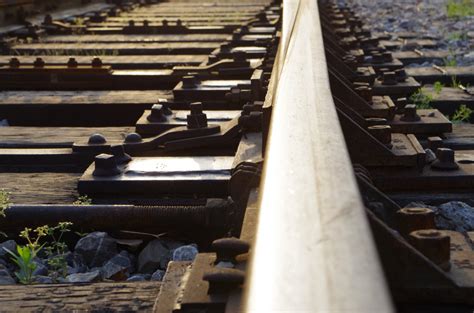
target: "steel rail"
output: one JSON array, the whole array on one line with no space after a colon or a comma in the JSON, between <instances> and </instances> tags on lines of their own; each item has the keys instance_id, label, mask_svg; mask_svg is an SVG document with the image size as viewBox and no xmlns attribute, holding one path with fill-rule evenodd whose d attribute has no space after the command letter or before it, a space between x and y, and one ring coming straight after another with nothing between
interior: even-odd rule
<instances>
[{"instance_id":1,"label":"steel rail","mask_svg":"<svg viewBox=\"0 0 474 313\"><path fill-rule=\"evenodd\" d=\"M355 179L342 132L338 120L329 86L317 0L283 0L282 42L280 48L279 68L281 72L275 94L271 96L274 103L262 182L259 220L249 268L244 304L244 312L392 312L393 308Z\"/></svg>"}]
</instances>

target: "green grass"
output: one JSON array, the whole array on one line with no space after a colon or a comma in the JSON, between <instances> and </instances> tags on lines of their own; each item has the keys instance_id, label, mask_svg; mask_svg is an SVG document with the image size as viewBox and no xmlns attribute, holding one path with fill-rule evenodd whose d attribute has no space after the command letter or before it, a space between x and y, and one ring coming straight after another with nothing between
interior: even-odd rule
<instances>
[{"instance_id":1,"label":"green grass","mask_svg":"<svg viewBox=\"0 0 474 313\"><path fill-rule=\"evenodd\" d=\"M474 111L466 106L465 104L462 104L453 115L450 119L453 122L469 122L471 116Z\"/></svg>"},{"instance_id":2,"label":"green grass","mask_svg":"<svg viewBox=\"0 0 474 313\"><path fill-rule=\"evenodd\" d=\"M437 81L436 81L433 86L433 88L435 92L435 93L439 95L441 92L444 86L441 82Z\"/></svg>"},{"instance_id":3,"label":"green grass","mask_svg":"<svg viewBox=\"0 0 474 313\"><path fill-rule=\"evenodd\" d=\"M474 15L474 0L449 0L447 4L446 3L447 16L450 18L454 18L465 17Z\"/></svg>"},{"instance_id":4,"label":"green grass","mask_svg":"<svg viewBox=\"0 0 474 313\"><path fill-rule=\"evenodd\" d=\"M11 204L10 201L10 193L2 189L0 191L0 217L5 217L5 212Z\"/></svg>"},{"instance_id":5,"label":"green grass","mask_svg":"<svg viewBox=\"0 0 474 313\"><path fill-rule=\"evenodd\" d=\"M431 103L434 97L430 95L425 93L421 87L417 92L416 92L410 97L410 101L415 104L418 109L430 109L432 108Z\"/></svg>"},{"instance_id":6,"label":"green grass","mask_svg":"<svg viewBox=\"0 0 474 313\"><path fill-rule=\"evenodd\" d=\"M82 196L78 196L78 198L72 203L75 205L91 205L92 203L92 199L86 195L80 195Z\"/></svg>"}]
</instances>

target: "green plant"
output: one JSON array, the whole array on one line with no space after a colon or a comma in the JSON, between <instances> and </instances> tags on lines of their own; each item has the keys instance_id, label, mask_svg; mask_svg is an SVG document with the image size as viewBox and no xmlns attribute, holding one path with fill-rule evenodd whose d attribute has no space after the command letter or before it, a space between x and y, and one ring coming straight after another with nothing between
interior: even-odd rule
<instances>
[{"instance_id":1,"label":"green plant","mask_svg":"<svg viewBox=\"0 0 474 313\"><path fill-rule=\"evenodd\" d=\"M420 109L428 109L432 108L431 105L433 98L431 95L425 93L421 87L417 92L416 92L410 96L410 101L416 104L417 108Z\"/></svg>"},{"instance_id":2,"label":"green plant","mask_svg":"<svg viewBox=\"0 0 474 313\"><path fill-rule=\"evenodd\" d=\"M435 93L439 95L441 92L444 86L441 82L437 81L436 81L433 86L433 88L435 92Z\"/></svg>"},{"instance_id":3,"label":"green plant","mask_svg":"<svg viewBox=\"0 0 474 313\"><path fill-rule=\"evenodd\" d=\"M468 122L470 119L471 114L474 112L473 110L469 108L464 104L462 104L456 111L450 119L451 121L456 122Z\"/></svg>"},{"instance_id":4,"label":"green plant","mask_svg":"<svg viewBox=\"0 0 474 313\"><path fill-rule=\"evenodd\" d=\"M446 67L456 67L457 65L457 60L453 57L448 57L443 59L443 62Z\"/></svg>"},{"instance_id":5,"label":"green plant","mask_svg":"<svg viewBox=\"0 0 474 313\"><path fill-rule=\"evenodd\" d=\"M451 86L454 88L459 88L457 87L461 84L460 82L457 78L456 76L452 76L451 79Z\"/></svg>"},{"instance_id":6,"label":"green plant","mask_svg":"<svg viewBox=\"0 0 474 313\"><path fill-rule=\"evenodd\" d=\"M447 15L450 18L460 17L464 17L474 15L474 0L449 0L446 5Z\"/></svg>"},{"instance_id":7,"label":"green plant","mask_svg":"<svg viewBox=\"0 0 474 313\"><path fill-rule=\"evenodd\" d=\"M18 266L19 270L15 274L19 281L23 284L30 284L34 281L34 277L33 273L36 269L37 265L33 260L40 248L36 249L32 249L31 247L27 245L23 246L17 245L17 255L8 249L4 248L11 256L12 261Z\"/></svg>"},{"instance_id":8,"label":"green plant","mask_svg":"<svg viewBox=\"0 0 474 313\"><path fill-rule=\"evenodd\" d=\"M48 263L50 270L50 275L55 282L60 277L65 277L67 274L67 264L66 255L68 251L68 248L66 244L63 240L63 235L68 232L70 232L70 226L72 226L72 222L59 222L56 226L52 227L47 227L45 228L47 236L49 236L52 240L45 245L44 250L48 259Z\"/></svg>"},{"instance_id":9,"label":"green plant","mask_svg":"<svg viewBox=\"0 0 474 313\"><path fill-rule=\"evenodd\" d=\"M86 195L82 195L77 197L76 201L73 202L73 205L91 205L93 200Z\"/></svg>"},{"instance_id":10,"label":"green plant","mask_svg":"<svg viewBox=\"0 0 474 313\"><path fill-rule=\"evenodd\" d=\"M20 282L20 283L25 284L30 284L34 281L34 277L33 272L37 268L37 264L34 261L35 256L36 258L38 252L42 249L43 245L39 243L40 239L47 235L45 226L40 226L42 227L37 227L34 231L30 228L26 228L20 233L20 237L26 239L27 244L23 246L21 245L17 245L17 254L5 248L4 248L11 256L12 261L18 266L19 270L15 272L15 274ZM33 238L32 232L37 233Z\"/></svg>"},{"instance_id":11,"label":"green plant","mask_svg":"<svg viewBox=\"0 0 474 313\"><path fill-rule=\"evenodd\" d=\"M5 212L11 204L10 201L10 193L4 190L5 189L0 189L0 217L5 217Z\"/></svg>"},{"instance_id":12,"label":"green plant","mask_svg":"<svg viewBox=\"0 0 474 313\"><path fill-rule=\"evenodd\" d=\"M24 238L27 242L25 246L17 245L17 255L10 250L3 248L11 255L13 263L17 264L19 270L15 273L21 284L30 284L34 281L34 277L33 273L37 267L37 265L34 260L38 253L43 250L48 259L48 263L50 271L50 275L56 282L58 277L64 277L67 273L67 261L65 256L68 251L68 247L63 241L63 235L70 230L71 222L60 222L55 226L51 227L47 225L40 226L34 229L26 228L20 233L20 237ZM40 244L40 241L48 236L52 240Z\"/></svg>"}]
</instances>

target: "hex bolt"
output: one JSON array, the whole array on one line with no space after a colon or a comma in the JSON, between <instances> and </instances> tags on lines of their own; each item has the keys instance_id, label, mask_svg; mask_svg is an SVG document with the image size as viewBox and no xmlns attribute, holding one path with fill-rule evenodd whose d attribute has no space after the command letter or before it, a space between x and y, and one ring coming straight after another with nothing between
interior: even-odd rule
<instances>
[{"instance_id":1,"label":"hex bolt","mask_svg":"<svg viewBox=\"0 0 474 313\"><path fill-rule=\"evenodd\" d=\"M253 132L260 132L262 129L262 122L263 112L256 111L252 111L254 112L251 112L247 115L241 115L239 118L238 123L239 121L239 126L246 131Z\"/></svg>"},{"instance_id":2,"label":"hex bolt","mask_svg":"<svg viewBox=\"0 0 474 313\"><path fill-rule=\"evenodd\" d=\"M195 102L190 104L190 114L187 115L187 127L191 129L202 128L204 128L208 126L207 119L207 115L203 113L203 109L202 104L201 102Z\"/></svg>"},{"instance_id":3,"label":"hex bolt","mask_svg":"<svg viewBox=\"0 0 474 313\"><path fill-rule=\"evenodd\" d=\"M397 83L397 77L395 72L390 71L388 72L384 72L382 76L382 84L385 85L396 85Z\"/></svg>"},{"instance_id":4,"label":"hex bolt","mask_svg":"<svg viewBox=\"0 0 474 313\"><path fill-rule=\"evenodd\" d=\"M409 240L412 245L423 254L430 260L444 270L447 271L450 269L450 237L442 232L435 229L425 229L411 232L409 236Z\"/></svg>"},{"instance_id":5,"label":"hex bolt","mask_svg":"<svg viewBox=\"0 0 474 313\"><path fill-rule=\"evenodd\" d=\"M94 68L98 68L102 67L103 64L101 59L97 57L93 58L93 59L91 63L91 66Z\"/></svg>"},{"instance_id":6,"label":"hex bolt","mask_svg":"<svg viewBox=\"0 0 474 313\"><path fill-rule=\"evenodd\" d=\"M11 58L9 62L9 66L12 68L19 68L20 66L20 62L18 58L14 57L15 58Z\"/></svg>"},{"instance_id":7,"label":"hex bolt","mask_svg":"<svg viewBox=\"0 0 474 313\"><path fill-rule=\"evenodd\" d=\"M369 133L382 143L386 145L391 145L392 138L391 133L391 127L388 125L374 125L376 126L372 126L368 127L368 129Z\"/></svg>"},{"instance_id":8,"label":"hex bolt","mask_svg":"<svg viewBox=\"0 0 474 313\"><path fill-rule=\"evenodd\" d=\"M245 274L243 271L231 268L214 268L204 273L203 280L208 282L209 284L208 294L224 294L229 292L237 288L243 284L245 280Z\"/></svg>"},{"instance_id":9,"label":"hex bolt","mask_svg":"<svg viewBox=\"0 0 474 313\"><path fill-rule=\"evenodd\" d=\"M397 113L403 113L405 107L408 103L408 102L407 98L403 97L401 98L397 98L395 102L397 111Z\"/></svg>"},{"instance_id":10,"label":"hex bolt","mask_svg":"<svg viewBox=\"0 0 474 313\"><path fill-rule=\"evenodd\" d=\"M145 27L149 27L149 21L145 19L144 21L143 19L143 26Z\"/></svg>"},{"instance_id":11,"label":"hex bolt","mask_svg":"<svg viewBox=\"0 0 474 313\"><path fill-rule=\"evenodd\" d=\"M435 227L434 211L428 208L413 208L403 208L396 212L396 219L399 231L402 235L406 237L412 232L417 230L428 229L434 229Z\"/></svg>"},{"instance_id":12,"label":"hex bolt","mask_svg":"<svg viewBox=\"0 0 474 313\"><path fill-rule=\"evenodd\" d=\"M39 57L37 58L36 59L33 64L35 68L43 68L45 65L45 63L43 59Z\"/></svg>"},{"instance_id":13,"label":"hex bolt","mask_svg":"<svg viewBox=\"0 0 474 313\"><path fill-rule=\"evenodd\" d=\"M187 76L183 76L182 80L182 84L183 88L194 88L198 85L198 81L196 77L193 75L189 75Z\"/></svg>"},{"instance_id":14,"label":"hex bolt","mask_svg":"<svg viewBox=\"0 0 474 313\"><path fill-rule=\"evenodd\" d=\"M421 120L421 118L417 113L417 109L415 104L409 104L404 107L404 114L400 119L401 121L410 122L416 122Z\"/></svg>"},{"instance_id":15,"label":"hex bolt","mask_svg":"<svg viewBox=\"0 0 474 313\"><path fill-rule=\"evenodd\" d=\"M261 22L268 22L268 20L267 16L265 12L259 12L257 15L258 20Z\"/></svg>"},{"instance_id":16,"label":"hex bolt","mask_svg":"<svg viewBox=\"0 0 474 313\"><path fill-rule=\"evenodd\" d=\"M67 67L70 68L76 68L78 67L78 63L76 59L71 57L71 59L70 57L67 63Z\"/></svg>"},{"instance_id":17,"label":"hex bolt","mask_svg":"<svg viewBox=\"0 0 474 313\"><path fill-rule=\"evenodd\" d=\"M443 146L443 139L438 136L434 136L432 137L428 137L427 140L428 144L428 148L432 150L433 151L437 151L438 148L442 148Z\"/></svg>"},{"instance_id":18,"label":"hex bolt","mask_svg":"<svg viewBox=\"0 0 474 313\"><path fill-rule=\"evenodd\" d=\"M130 27L134 27L135 25L135 21L133 20L129 20L128 23L129 28Z\"/></svg>"},{"instance_id":19,"label":"hex bolt","mask_svg":"<svg viewBox=\"0 0 474 313\"><path fill-rule=\"evenodd\" d=\"M128 133L124 140L125 143L138 143L142 141L142 138L140 134L136 133Z\"/></svg>"},{"instance_id":20,"label":"hex bolt","mask_svg":"<svg viewBox=\"0 0 474 313\"><path fill-rule=\"evenodd\" d=\"M121 170L118 168L116 160L114 156L109 154L103 154L105 153L95 156L95 168L92 175L95 176L107 177L108 176L115 176L121 173Z\"/></svg>"},{"instance_id":21,"label":"hex bolt","mask_svg":"<svg viewBox=\"0 0 474 313\"><path fill-rule=\"evenodd\" d=\"M212 248L216 253L216 264L220 262L229 262L236 263L236 258L237 256L248 252L250 247L249 243L243 240L233 237L228 238L223 238L212 241Z\"/></svg>"},{"instance_id":22,"label":"hex bolt","mask_svg":"<svg viewBox=\"0 0 474 313\"><path fill-rule=\"evenodd\" d=\"M154 104L151 109L150 115L148 115L147 120L151 122L163 122L167 120L165 114L163 105L159 104Z\"/></svg>"},{"instance_id":23,"label":"hex bolt","mask_svg":"<svg viewBox=\"0 0 474 313\"><path fill-rule=\"evenodd\" d=\"M367 86L361 86L356 88L355 89L355 90L362 98L368 102L372 103L372 88L371 88Z\"/></svg>"},{"instance_id":24,"label":"hex bolt","mask_svg":"<svg viewBox=\"0 0 474 313\"><path fill-rule=\"evenodd\" d=\"M387 119L383 118L374 117L370 118L365 118L366 123L367 127L375 126L380 125L387 125L388 122Z\"/></svg>"},{"instance_id":25,"label":"hex bolt","mask_svg":"<svg viewBox=\"0 0 474 313\"><path fill-rule=\"evenodd\" d=\"M105 137L101 134L98 133L91 135L88 140L88 144L105 144L107 141Z\"/></svg>"},{"instance_id":26,"label":"hex bolt","mask_svg":"<svg viewBox=\"0 0 474 313\"><path fill-rule=\"evenodd\" d=\"M438 148L436 151L436 155L437 159L431 164L431 168L437 170L446 170L446 171L459 169L459 165L456 163L455 158L455 153L452 149L446 148Z\"/></svg>"},{"instance_id":27,"label":"hex bolt","mask_svg":"<svg viewBox=\"0 0 474 313\"><path fill-rule=\"evenodd\" d=\"M407 77L407 75L405 69L396 69L395 72L397 79L397 81L402 82L406 81Z\"/></svg>"},{"instance_id":28,"label":"hex bolt","mask_svg":"<svg viewBox=\"0 0 474 313\"><path fill-rule=\"evenodd\" d=\"M181 27L183 26L183 24L181 19L177 19L176 24L176 26Z\"/></svg>"},{"instance_id":29,"label":"hex bolt","mask_svg":"<svg viewBox=\"0 0 474 313\"><path fill-rule=\"evenodd\" d=\"M111 152L114 157L115 157L116 163L120 165L123 164L129 163L132 159L132 157L126 153L125 152L123 145L112 145L111 148Z\"/></svg>"},{"instance_id":30,"label":"hex bolt","mask_svg":"<svg viewBox=\"0 0 474 313\"><path fill-rule=\"evenodd\" d=\"M163 19L162 21L162 25L163 27L167 27L168 25L169 24L167 19Z\"/></svg>"}]
</instances>

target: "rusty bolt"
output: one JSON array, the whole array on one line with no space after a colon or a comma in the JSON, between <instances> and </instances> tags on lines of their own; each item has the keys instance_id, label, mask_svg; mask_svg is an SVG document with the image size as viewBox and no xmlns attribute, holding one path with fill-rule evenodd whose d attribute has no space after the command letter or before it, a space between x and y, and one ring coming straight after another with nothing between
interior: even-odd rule
<instances>
[{"instance_id":1,"label":"rusty bolt","mask_svg":"<svg viewBox=\"0 0 474 313\"><path fill-rule=\"evenodd\" d=\"M456 163L455 158L455 153L452 149L446 148L438 148L436 151L436 155L437 159L431 164L431 168L433 169L440 170L455 170L459 169L459 165Z\"/></svg>"},{"instance_id":2,"label":"rusty bolt","mask_svg":"<svg viewBox=\"0 0 474 313\"><path fill-rule=\"evenodd\" d=\"M417 110L416 105L413 104L409 104L404 107L404 115L399 119L402 121L409 122L413 122L420 121L421 119L421 117L417 114Z\"/></svg>"},{"instance_id":3,"label":"rusty bolt","mask_svg":"<svg viewBox=\"0 0 474 313\"><path fill-rule=\"evenodd\" d=\"M134 27L135 25L135 21L133 20L129 20L128 23L129 28L130 27Z\"/></svg>"},{"instance_id":4,"label":"rusty bolt","mask_svg":"<svg viewBox=\"0 0 474 313\"><path fill-rule=\"evenodd\" d=\"M11 58L9 62L9 66L12 68L19 68L20 66L20 62L18 58L14 57L15 58Z\"/></svg>"},{"instance_id":5,"label":"rusty bolt","mask_svg":"<svg viewBox=\"0 0 474 313\"><path fill-rule=\"evenodd\" d=\"M374 117L370 118L365 118L366 123L367 127L381 125L387 125L387 119L383 118Z\"/></svg>"},{"instance_id":6,"label":"rusty bolt","mask_svg":"<svg viewBox=\"0 0 474 313\"><path fill-rule=\"evenodd\" d=\"M433 151L437 151L438 148L442 148L443 146L443 139L438 136L434 136L432 137L428 137L427 140L428 144L428 148L432 150Z\"/></svg>"},{"instance_id":7,"label":"rusty bolt","mask_svg":"<svg viewBox=\"0 0 474 313\"><path fill-rule=\"evenodd\" d=\"M202 128L209 126L208 125L207 120L207 115L203 113L203 109L202 104L201 102L195 102L190 104L190 114L187 115L187 127L191 129Z\"/></svg>"},{"instance_id":8,"label":"rusty bolt","mask_svg":"<svg viewBox=\"0 0 474 313\"><path fill-rule=\"evenodd\" d=\"M71 57L71 59L70 57L67 63L67 67L70 68L76 68L78 67L78 63L76 59Z\"/></svg>"},{"instance_id":9,"label":"rusty bolt","mask_svg":"<svg viewBox=\"0 0 474 313\"><path fill-rule=\"evenodd\" d=\"M401 208L396 214L396 218L399 232L404 236L408 236L412 232L418 230L427 229L431 229L435 228L434 211L428 208Z\"/></svg>"},{"instance_id":10,"label":"rusty bolt","mask_svg":"<svg viewBox=\"0 0 474 313\"><path fill-rule=\"evenodd\" d=\"M131 156L126 153L125 152L123 145L112 145L111 148L111 152L112 154L115 158L116 163L120 165L121 164L125 164L131 161L132 160Z\"/></svg>"},{"instance_id":11,"label":"rusty bolt","mask_svg":"<svg viewBox=\"0 0 474 313\"><path fill-rule=\"evenodd\" d=\"M124 142L127 143L138 143L142 141L142 136L137 133L129 133L125 138Z\"/></svg>"},{"instance_id":12,"label":"rusty bolt","mask_svg":"<svg viewBox=\"0 0 474 313\"><path fill-rule=\"evenodd\" d=\"M240 270L229 268L214 268L203 274L203 280L209 282L208 294L218 294L227 293L232 290L237 288L243 284L245 280L245 273Z\"/></svg>"},{"instance_id":13,"label":"rusty bolt","mask_svg":"<svg viewBox=\"0 0 474 313\"><path fill-rule=\"evenodd\" d=\"M250 245L246 241L233 237L228 238L223 238L212 241L212 247L215 252L217 257L216 259L216 263L223 262L231 262L236 263L235 257L239 255L249 252Z\"/></svg>"},{"instance_id":14,"label":"rusty bolt","mask_svg":"<svg viewBox=\"0 0 474 313\"><path fill-rule=\"evenodd\" d=\"M93 172L93 176L101 176L105 177L110 176L114 176L120 174L121 172L117 165L116 161L114 156L109 154L101 154L96 156L95 157L95 168Z\"/></svg>"},{"instance_id":15,"label":"rusty bolt","mask_svg":"<svg viewBox=\"0 0 474 313\"><path fill-rule=\"evenodd\" d=\"M392 138L391 135L391 127L388 125L375 125L377 126L372 126L368 127L368 129L369 133L382 143L386 145L391 145Z\"/></svg>"},{"instance_id":16,"label":"rusty bolt","mask_svg":"<svg viewBox=\"0 0 474 313\"><path fill-rule=\"evenodd\" d=\"M382 84L385 85L396 85L397 83L397 77L395 73L395 72L390 71L388 72L384 72L382 76Z\"/></svg>"},{"instance_id":17,"label":"rusty bolt","mask_svg":"<svg viewBox=\"0 0 474 313\"><path fill-rule=\"evenodd\" d=\"M169 24L167 19L163 19L162 22L162 26L167 27L168 25Z\"/></svg>"},{"instance_id":18,"label":"rusty bolt","mask_svg":"<svg viewBox=\"0 0 474 313\"><path fill-rule=\"evenodd\" d=\"M149 116L148 114L147 120L151 122L163 122L167 120L165 114L164 108L163 105L159 104L154 104L151 109L151 112Z\"/></svg>"},{"instance_id":19,"label":"rusty bolt","mask_svg":"<svg viewBox=\"0 0 474 313\"><path fill-rule=\"evenodd\" d=\"M33 64L35 68L43 68L45 65L45 63L43 59L39 57L37 58L36 59Z\"/></svg>"},{"instance_id":20,"label":"rusty bolt","mask_svg":"<svg viewBox=\"0 0 474 313\"><path fill-rule=\"evenodd\" d=\"M441 268L446 271L450 269L450 237L440 231L433 229L425 229L411 232L409 236L409 240L412 245L423 254L430 260Z\"/></svg>"},{"instance_id":21,"label":"rusty bolt","mask_svg":"<svg viewBox=\"0 0 474 313\"><path fill-rule=\"evenodd\" d=\"M181 27L183 24L181 19L177 19L176 24L176 26Z\"/></svg>"},{"instance_id":22,"label":"rusty bolt","mask_svg":"<svg viewBox=\"0 0 474 313\"><path fill-rule=\"evenodd\" d=\"M103 64L101 59L97 57L96 57L92 60L91 64L93 68L98 68L102 67Z\"/></svg>"},{"instance_id":23,"label":"rusty bolt","mask_svg":"<svg viewBox=\"0 0 474 313\"><path fill-rule=\"evenodd\" d=\"M105 137L101 134L98 133L91 135L88 140L88 144L105 144L107 141Z\"/></svg>"}]
</instances>

